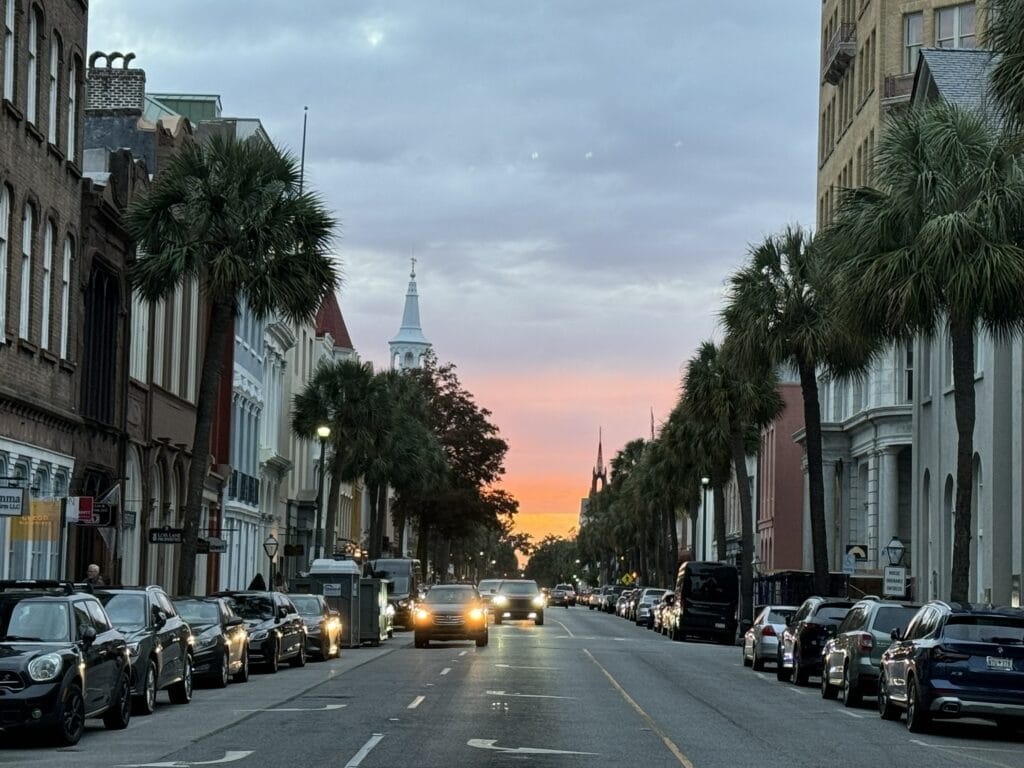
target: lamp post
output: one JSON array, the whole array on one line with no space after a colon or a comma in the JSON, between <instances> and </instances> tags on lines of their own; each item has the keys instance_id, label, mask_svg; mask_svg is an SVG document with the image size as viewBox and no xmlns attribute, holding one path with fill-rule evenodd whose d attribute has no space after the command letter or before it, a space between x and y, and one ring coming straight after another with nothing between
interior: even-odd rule
<instances>
[{"instance_id":1,"label":"lamp post","mask_svg":"<svg viewBox=\"0 0 1024 768\"><path fill-rule=\"evenodd\" d=\"M269 578L268 589L274 589L274 559L278 551L279 543L275 536L271 532L263 542L263 548L270 561Z\"/></svg>"},{"instance_id":2,"label":"lamp post","mask_svg":"<svg viewBox=\"0 0 1024 768\"><path fill-rule=\"evenodd\" d=\"M322 557L324 537L321 526L322 522L323 498L325 475L325 452L326 442L332 432L328 426L319 426L316 431L320 441L320 457L315 526L314 535L314 559Z\"/></svg>"},{"instance_id":3,"label":"lamp post","mask_svg":"<svg viewBox=\"0 0 1024 768\"><path fill-rule=\"evenodd\" d=\"M701 483L703 491L702 514L702 540L701 545L702 559L707 561L707 541L706 537L707 521L707 493L710 482L710 478L704 475L701 479Z\"/></svg>"},{"instance_id":4,"label":"lamp post","mask_svg":"<svg viewBox=\"0 0 1024 768\"><path fill-rule=\"evenodd\" d=\"M905 545L900 541L898 537L893 536L887 545L883 548L882 552L887 556L890 566L899 566L902 560L905 552Z\"/></svg>"}]
</instances>

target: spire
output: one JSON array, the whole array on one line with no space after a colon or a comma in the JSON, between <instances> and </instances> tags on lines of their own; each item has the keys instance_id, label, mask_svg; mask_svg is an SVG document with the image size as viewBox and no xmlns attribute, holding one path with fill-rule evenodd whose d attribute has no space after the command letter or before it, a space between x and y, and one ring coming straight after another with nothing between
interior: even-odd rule
<instances>
[{"instance_id":1,"label":"spire","mask_svg":"<svg viewBox=\"0 0 1024 768\"><path fill-rule=\"evenodd\" d=\"M597 474L602 474L604 470L603 465L603 450L602 446L603 438L603 428L599 427L599 440L597 456L596 471Z\"/></svg>"},{"instance_id":2,"label":"spire","mask_svg":"<svg viewBox=\"0 0 1024 768\"><path fill-rule=\"evenodd\" d=\"M388 344L391 352L392 367L403 368L421 367L423 357L430 348L430 343L424 335L421 329L415 267L416 259L412 257L410 276L400 329Z\"/></svg>"},{"instance_id":3,"label":"spire","mask_svg":"<svg viewBox=\"0 0 1024 768\"><path fill-rule=\"evenodd\" d=\"M598 491L598 483L600 480L600 490L604 490L607 483L607 473L603 463L603 437L602 430L599 426L599 439L597 457L597 462L592 473L591 495Z\"/></svg>"}]
</instances>

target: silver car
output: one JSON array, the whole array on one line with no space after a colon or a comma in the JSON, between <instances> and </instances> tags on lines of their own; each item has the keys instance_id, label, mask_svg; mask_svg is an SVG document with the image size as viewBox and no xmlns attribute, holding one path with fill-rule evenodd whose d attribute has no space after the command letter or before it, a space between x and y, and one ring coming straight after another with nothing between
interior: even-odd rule
<instances>
[{"instance_id":1,"label":"silver car","mask_svg":"<svg viewBox=\"0 0 1024 768\"><path fill-rule=\"evenodd\" d=\"M766 661L775 662L777 657L779 639L790 619L798 609L796 606L772 606L757 606L754 622L744 635L742 656L744 666L752 666L755 671L763 670Z\"/></svg>"},{"instance_id":2,"label":"silver car","mask_svg":"<svg viewBox=\"0 0 1024 768\"><path fill-rule=\"evenodd\" d=\"M654 607L668 591L667 589L651 588L647 588L643 590L637 605L635 623L638 625L652 628L654 619L653 611Z\"/></svg>"}]
</instances>

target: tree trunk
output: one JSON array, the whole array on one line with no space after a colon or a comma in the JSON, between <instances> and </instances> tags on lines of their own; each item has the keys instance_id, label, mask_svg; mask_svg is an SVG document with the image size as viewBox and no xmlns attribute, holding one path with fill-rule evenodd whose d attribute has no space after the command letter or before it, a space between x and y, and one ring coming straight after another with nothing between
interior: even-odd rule
<instances>
[{"instance_id":1,"label":"tree trunk","mask_svg":"<svg viewBox=\"0 0 1024 768\"><path fill-rule=\"evenodd\" d=\"M676 519L675 506L670 504L670 508L667 513L666 519L670 544L667 556L665 575L663 582L661 586L665 588L673 588L678 567L679 555L679 544L676 526Z\"/></svg>"},{"instance_id":2,"label":"tree trunk","mask_svg":"<svg viewBox=\"0 0 1024 768\"><path fill-rule=\"evenodd\" d=\"M378 489L377 524L375 534L378 557L383 556L383 541L388 513L388 487L387 483L382 483Z\"/></svg>"},{"instance_id":3,"label":"tree trunk","mask_svg":"<svg viewBox=\"0 0 1024 768\"><path fill-rule=\"evenodd\" d=\"M211 306L196 405L196 419L192 444L192 457L189 470L185 505L182 522L183 531L177 585L177 595L194 595L194 579L199 520L201 516L204 491L210 457L210 441L226 347L233 325L235 312L233 304L215 302Z\"/></svg>"},{"instance_id":4,"label":"tree trunk","mask_svg":"<svg viewBox=\"0 0 1024 768\"><path fill-rule=\"evenodd\" d=\"M970 548L972 535L973 447L973 434L975 425L974 324L962 322L954 324L951 320L951 333L953 364L954 401L957 432L956 503L954 513L954 539L951 576L951 601L968 602L971 557Z\"/></svg>"},{"instance_id":5,"label":"tree trunk","mask_svg":"<svg viewBox=\"0 0 1024 768\"><path fill-rule=\"evenodd\" d=\"M725 501L724 486L720 484L713 487L714 525L714 532L716 548L716 559L720 562L725 562L727 553L725 507Z\"/></svg>"},{"instance_id":6,"label":"tree trunk","mask_svg":"<svg viewBox=\"0 0 1024 768\"><path fill-rule=\"evenodd\" d=\"M367 483L367 490L369 494L370 502L370 517L368 529L368 536L369 540L367 549L369 559L376 559L380 557L380 543L376 536L379 512L379 485L375 483Z\"/></svg>"},{"instance_id":7,"label":"tree trunk","mask_svg":"<svg viewBox=\"0 0 1024 768\"><path fill-rule=\"evenodd\" d=\"M804 408L806 449L809 493L809 509L811 530L815 592L820 595L827 595L829 591L829 569L827 549L827 535L825 519L822 455L821 418L816 372L813 365L801 360L799 364L799 371Z\"/></svg>"},{"instance_id":8,"label":"tree trunk","mask_svg":"<svg viewBox=\"0 0 1024 768\"><path fill-rule=\"evenodd\" d=\"M429 527L425 524L421 518L418 532L417 553L417 558L420 562L425 582L429 585L431 578L429 554L429 544L430 534Z\"/></svg>"},{"instance_id":9,"label":"tree trunk","mask_svg":"<svg viewBox=\"0 0 1024 768\"><path fill-rule=\"evenodd\" d=\"M753 621L753 516L748 474L746 466L746 452L742 435L736 431L732 437L731 444L740 504L741 528L740 581L740 620Z\"/></svg>"},{"instance_id":10,"label":"tree trunk","mask_svg":"<svg viewBox=\"0 0 1024 768\"><path fill-rule=\"evenodd\" d=\"M330 463L330 482L324 531L324 556L329 558L333 556L337 541L338 517L342 482L340 478L342 470L343 458L340 451L335 446Z\"/></svg>"}]
</instances>

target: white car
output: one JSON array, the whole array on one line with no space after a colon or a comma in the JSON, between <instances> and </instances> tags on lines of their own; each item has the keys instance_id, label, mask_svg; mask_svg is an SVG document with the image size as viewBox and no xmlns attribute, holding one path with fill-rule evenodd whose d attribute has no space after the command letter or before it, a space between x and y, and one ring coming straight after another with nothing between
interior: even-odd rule
<instances>
[{"instance_id":1,"label":"white car","mask_svg":"<svg viewBox=\"0 0 1024 768\"><path fill-rule=\"evenodd\" d=\"M755 671L764 670L765 661L776 662L779 640L789 620L798 609L796 606L773 606L757 606L754 622L744 635L742 656L744 666L752 666Z\"/></svg>"},{"instance_id":2,"label":"white car","mask_svg":"<svg viewBox=\"0 0 1024 768\"><path fill-rule=\"evenodd\" d=\"M670 590L655 588L646 588L643 591L637 604L635 624L653 629L654 616L653 611L655 606Z\"/></svg>"}]
</instances>

